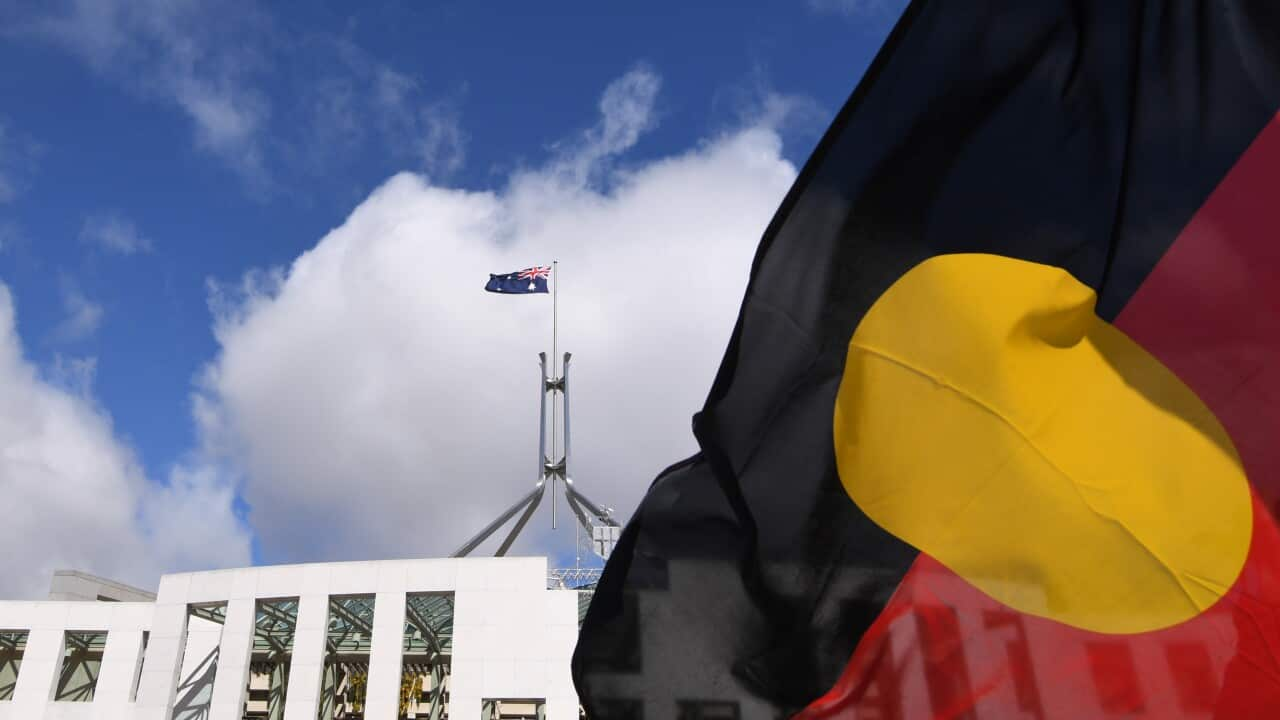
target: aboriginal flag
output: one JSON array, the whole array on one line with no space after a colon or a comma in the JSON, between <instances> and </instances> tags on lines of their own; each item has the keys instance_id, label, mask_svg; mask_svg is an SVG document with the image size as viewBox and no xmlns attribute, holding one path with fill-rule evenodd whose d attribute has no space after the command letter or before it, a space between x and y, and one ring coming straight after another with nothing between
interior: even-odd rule
<instances>
[{"instance_id":1,"label":"aboriginal flag","mask_svg":"<svg viewBox=\"0 0 1280 720\"><path fill-rule=\"evenodd\" d=\"M1280 5L1272 0L914 1L801 173L760 243L737 325L694 432L702 451L659 475L627 527L604 572L581 631L572 672L590 718L905 718L1280 718L1280 236Z\"/></svg>"}]
</instances>

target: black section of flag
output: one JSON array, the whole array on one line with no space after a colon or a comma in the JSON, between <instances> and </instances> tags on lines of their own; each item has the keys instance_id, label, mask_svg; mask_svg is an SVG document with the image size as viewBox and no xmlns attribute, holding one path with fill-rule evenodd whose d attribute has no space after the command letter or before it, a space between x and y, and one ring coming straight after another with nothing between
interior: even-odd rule
<instances>
[{"instance_id":1,"label":"black section of flag","mask_svg":"<svg viewBox=\"0 0 1280 720\"><path fill-rule=\"evenodd\" d=\"M670 717L679 700L737 703L743 717L774 716L798 710L830 687L865 629L913 560L915 551L872 524L846 496L835 473L830 421L850 336L869 306L906 271L931 255L964 252L992 253L1059 266L1098 291L1100 315L1114 319L1180 230L1279 106L1280 7L1270 2L988 2L913 2L811 158L762 238L737 326L703 411L694 419L701 455L659 476L630 523L600 582L574 657L574 677L590 718L611 718L611 708L639 709L646 718ZM639 658L624 668L616 658Z\"/></svg>"}]
</instances>

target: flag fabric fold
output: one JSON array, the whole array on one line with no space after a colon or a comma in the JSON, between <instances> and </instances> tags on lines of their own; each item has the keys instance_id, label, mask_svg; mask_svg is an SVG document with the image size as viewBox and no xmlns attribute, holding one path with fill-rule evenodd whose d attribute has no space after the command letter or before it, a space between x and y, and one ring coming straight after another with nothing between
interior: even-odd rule
<instances>
[{"instance_id":1,"label":"flag fabric fold","mask_svg":"<svg viewBox=\"0 0 1280 720\"><path fill-rule=\"evenodd\" d=\"M913 1L802 171L760 242L736 327L693 431L701 451L656 478L611 556L583 624L572 667L576 687L591 718L828 717L906 718L1271 717L1280 704L1280 371L1280 206L1272 199L1280 177L1280 7L1270 2L931 2Z\"/></svg>"}]
</instances>

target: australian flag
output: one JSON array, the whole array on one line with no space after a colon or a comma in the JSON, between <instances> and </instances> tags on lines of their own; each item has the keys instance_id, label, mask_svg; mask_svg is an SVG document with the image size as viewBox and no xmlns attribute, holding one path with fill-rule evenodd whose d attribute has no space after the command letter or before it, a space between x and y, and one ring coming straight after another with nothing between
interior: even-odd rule
<instances>
[{"instance_id":1,"label":"australian flag","mask_svg":"<svg viewBox=\"0 0 1280 720\"><path fill-rule=\"evenodd\" d=\"M551 267L539 266L505 274L490 274L485 290L491 292L506 294L548 293L548 281L551 271Z\"/></svg>"}]
</instances>

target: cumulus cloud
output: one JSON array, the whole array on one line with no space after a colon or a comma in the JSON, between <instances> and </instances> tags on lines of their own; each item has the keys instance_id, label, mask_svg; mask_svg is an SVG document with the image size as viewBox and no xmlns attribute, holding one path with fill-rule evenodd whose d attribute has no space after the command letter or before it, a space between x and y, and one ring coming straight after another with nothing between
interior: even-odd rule
<instances>
[{"instance_id":1,"label":"cumulus cloud","mask_svg":"<svg viewBox=\"0 0 1280 720\"><path fill-rule=\"evenodd\" d=\"M43 377L25 357L15 326L15 308L8 288L0 282L0 492L5 500L5 520L0 525L0 545L10 550L0 554L0 598L39 598L46 592L53 569L76 568L152 588L161 572L246 564L250 558L248 533L233 512L230 488L219 479L187 469L177 470L166 485L149 483L129 448L115 436L110 418L87 396L86 388L70 389ZM83 361L70 361L55 372L85 381L93 369Z\"/></svg>"},{"instance_id":2,"label":"cumulus cloud","mask_svg":"<svg viewBox=\"0 0 1280 720\"><path fill-rule=\"evenodd\" d=\"M60 342L75 342L91 336L100 326L104 312L103 306L86 297L77 284L65 276L62 280L61 292L65 315L63 319L52 331L51 335L54 340Z\"/></svg>"},{"instance_id":3,"label":"cumulus cloud","mask_svg":"<svg viewBox=\"0 0 1280 720\"><path fill-rule=\"evenodd\" d=\"M80 234L80 239L109 252L125 255L149 252L152 248L151 240L141 234L133 221L117 213L90 215L84 222Z\"/></svg>"},{"instance_id":4,"label":"cumulus cloud","mask_svg":"<svg viewBox=\"0 0 1280 720\"><path fill-rule=\"evenodd\" d=\"M286 268L264 269L210 288L220 352L203 373L195 405L205 458L238 479L265 561L434 555L450 551L535 483L537 352L550 350L551 306L548 296L500 296L480 290L489 273L560 261L560 349L572 351L573 477L587 496L629 514L657 470L694 450L689 418L702 403L732 327L758 237L795 176L773 128L754 123L706 140L686 152L620 169L617 161L653 124L659 78L639 68L609 86L601 98L599 120L574 140L560 145L546 167L517 171L499 191L477 192L448 188L414 174L396 175L371 194L342 223Z\"/></svg>"}]
</instances>

